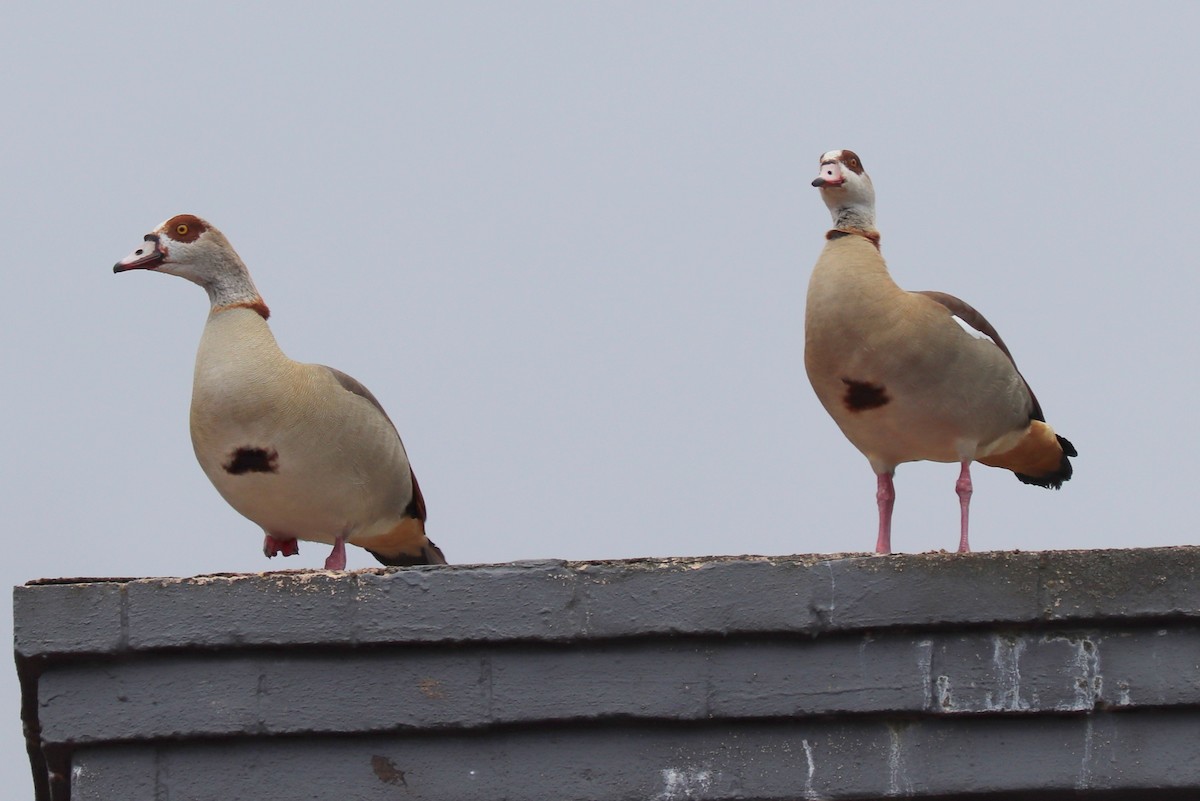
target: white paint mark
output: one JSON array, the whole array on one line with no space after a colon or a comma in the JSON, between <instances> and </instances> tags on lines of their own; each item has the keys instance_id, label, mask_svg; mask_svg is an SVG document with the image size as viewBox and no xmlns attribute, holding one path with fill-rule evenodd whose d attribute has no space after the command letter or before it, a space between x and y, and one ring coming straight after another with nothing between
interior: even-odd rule
<instances>
[{"instance_id":1,"label":"white paint mark","mask_svg":"<svg viewBox=\"0 0 1200 801\"><path fill-rule=\"evenodd\" d=\"M1021 699L1020 684L1020 658L1025 648L1025 641L1019 637L1012 639L996 634L993 638L993 665L999 697L990 700L988 711L1019 711L1028 708L1028 703Z\"/></svg>"},{"instance_id":2,"label":"white paint mark","mask_svg":"<svg viewBox=\"0 0 1200 801\"><path fill-rule=\"evenodd\" d=\"M828 607L829 611L829 622L832 626L834 619L834 612L836 608L835 600L836 598L836 579L832 563L828 562L825 563L830 575L830 598Z\"/></svg>"},{"instance_id":3,"label":"white paint mark","mask_svg":"<svg viewBox=\"0 0 1200 801\"><path fill-rule=\"evenodd\" d=\"M922 683L924 702L924 706L927 710L933 709L932 688L932 640L922 640L917 642L917 666Z\"/></svg>"},{"instance_id":4,"label":"white paint mark","mask_svg":"<svg viewBox=\"0 0 1200 801\"><path fill-rule=\"evenodd\" d=\"M949 712L954 710L954 703L950 680L948 676L944 675L939 675L936 680L936 696L935 701L936 705L935 710Z\"/></svg>"},{"instance_id":5,"label":"white paint mark","mask_svg":"<svg viewBox=\"0 0 1200 801\"><path fill-rule=\"evenodd\" d=\"M704 768L668 768L661 771L663 784L663 790L655 797L656 801L695 801L708 791L712 785L713 775L710 769Z\"/></svg>"},{"instance_id":6,"label":"white paint mark","mask_svg":"<svg viewBox=\"0 0 1200 801\"><path fill-rule=\"evenodd\" d=\"M810 801L820 801L820 796L815 790L814 786L815 764L813 753L813 749L807 739L803 739L802 744L807 764L807 775L805 783L804 797Z\"/></svg>"},{"instance_id":7,"label":"white paint mark","mask_svg":"<svg viewBox=\"0 0 1200 801\"><path fill-rule=\"evenodd\" d=\"M1093 720L1092 715L1086 716L1084 741L1084 751L1080 771L1075 784L1076 789L1086 789L1090 787L1092 780L1093 738Z\"/></svg>"},{"instance_id":8,"label":"white paint mark","mask_svg":"<svg viewBox=\"0 0 1200 801\"><path fill-rule=\"evenodd\" d=\"M1077 671L1075 682L1075 709L1082 710L1094 709L1101 693L1103 680L1100 671L1099 646L1086 637L1075 643L1076 649L1074 665Z\"/></svg>"},{"instance_id":9,"label":"white paint mark","mask_svg":"<svg viewBox=\"0 0 1200 801\"><path fill-rule=\"evenodd\" d=\"M889 788L886 794L890 796L911 795L912 791L912 785L907 775L899 732L895 727L889 726L890 743L889 748Z\"/></svg>"},{"instance_id":10,"label":"white paint mark","mask_svg":"<svg viewBox=\"0 0 1200 801\"><path fill-rule=\"evenodd\" d=\"M1103 680L1100 670L1099 644L1086 637L1079 638L1058 636L1046 637L1044 641L1062 641L1067 643L1075 650L1067 671L1073 686L1074 699L1057 703L1055 709L1059 711L1089 711L1094 709L1102 696Z\"/></svg>"}]
</instances>

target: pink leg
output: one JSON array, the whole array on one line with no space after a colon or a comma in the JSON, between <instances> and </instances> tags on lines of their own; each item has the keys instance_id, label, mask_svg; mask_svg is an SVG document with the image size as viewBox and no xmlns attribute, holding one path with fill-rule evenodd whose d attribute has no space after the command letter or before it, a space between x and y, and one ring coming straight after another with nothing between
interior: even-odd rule
<instances>
[{"instance_id":1,"label":"pink leg","mask_svg":"<svg viewBox=\"0 0 1200 801\"><path fill-rule=\"evenodd\" d=\"M337 537L335 541L332 552L327 558L325 562L325 569L330 570L336 570L340 571L345 569L346 565L345 541L343 537Z\"/></svg>"},{"instance_id":2,"label":"pink leg","mask_svg":"<svg viewBox=\"0 0 1200 801\"><path fill-rule=\"evenodd\" d=\"M888 473L877 475L877 501L879 512L879 528L876 549L877 554L891 554L890 537L891 520L895 497L893 482L893 473L889 471Z\"/></svg>"},{"instance_id":3,"label":"pink leg","mask_svg":"<svg viewBox=\"0 0 1200 801\"><path fill-rule=\"evenodd\" d=\"M277 539L269 534L265 536L263 547L264 554L269 558L281 553L284 557L299 554L298 541L294 538Z\"/></svg>"},{"instance_id":4,"label":"pink leg","mask_svg":"<svg viewBox=\"0 0 1200 801\"><path fill-rule=\"evenodd\" d=\"M961 530L960 541L958 553L966 553L970 552L968 537L969 505L973 491L973 487L969 469L970 460L964 460L959 478L956 483L956 491L960 499L961 515Z\"/></svg>"}]
</instances>

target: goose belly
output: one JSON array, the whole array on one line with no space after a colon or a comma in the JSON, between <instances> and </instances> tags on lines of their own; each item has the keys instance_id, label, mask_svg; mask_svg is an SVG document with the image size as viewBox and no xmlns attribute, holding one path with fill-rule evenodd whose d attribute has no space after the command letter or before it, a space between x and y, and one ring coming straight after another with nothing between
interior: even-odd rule
<instances>
[{"instance_id":1,"label":"goose belly","mask_svg":"<svg viewBox=\"0 0 1200 801\"><path fill-rule=\"evenodd\" d=\"M410 470L403 448L393 430L358 424L333 414L330 419L295 421L290 425L241 424L232 420L193 420L193 442L199 463L216 489L233 508L272 535L331 543L338 537L370 536L386 531L400 519L411 496Z\"/></svg>"}]
</instances>

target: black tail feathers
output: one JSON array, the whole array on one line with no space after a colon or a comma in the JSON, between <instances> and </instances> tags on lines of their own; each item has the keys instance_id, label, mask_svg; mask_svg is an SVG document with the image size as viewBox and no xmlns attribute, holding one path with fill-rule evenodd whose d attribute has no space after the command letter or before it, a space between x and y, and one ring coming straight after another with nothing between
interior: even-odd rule
<instances>
[{"instance_id":1,"label":"black tail feathers","mask_svg":"<svg viewBox=\"0 0 1200 801\"><path fill-rule=\"evenodd\" d=\"M367 549L382 565L390 566L444 565L448 564L441 549L430 540L426 539L419 554L401 554L394 556L386 556L378 552Z\"/></svg>"},{"instance_id":2,"label":"black tail feathers","mask_svg":"<svg viewBox=\"0 0 1200 801\"><path fill-rule=\"evenodd\" d=\"M1063 455L1058 469L1048 475L1034 476L1015 472L1016 477L1023 483L1056 490L1061 488L1063 483L1069 480L1073 474L1073 467L1068 457L1076 457L1078 453L1072 443L1063 437L1056 435L1059 444L1063 451Z\"/></svg>"}]
</instances>

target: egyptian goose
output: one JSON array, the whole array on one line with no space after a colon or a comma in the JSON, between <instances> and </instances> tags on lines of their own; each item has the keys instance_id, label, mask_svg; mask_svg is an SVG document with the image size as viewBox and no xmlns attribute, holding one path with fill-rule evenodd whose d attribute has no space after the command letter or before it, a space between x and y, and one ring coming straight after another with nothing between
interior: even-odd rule
<instances>
[{"instance_id":1,"label":"egyptian goose","mask_svg":"<svg viewBox=\"0 0 1200 801\"><path fill-rule=\"evenodd\" d=\"M941 291L907 292L892 280L880 251L880 236L875 227L874 188L858 156L850 150L834 150L820 156L820 174L813 182L833 216L834 226L812 274L808 290L805 329L805 366L816 395L846 436L867 458L876 475L879 524L876 552L891 553L890 530L894 500L893 473L899 463L922 460L961 463L956 487L961 510L959 553L969 551L968 528L972 460L1013 471L1021 482L1057 489L1071 477L1074 446L1047 426L1040 406L997 332L972 306Z\"/></svg>"},{"instance_id":2,"label":"egyptian goose","mask_svg":"<svg viewBox=\"0 0 1200 801\"><path fill-rule=\"evenodd\" d=\"M292 361L280 350L267 324L269 313L245 265L223 234L208 222L187 214L173 217L144 237L145 243L115 265L114 272L141 269L173 274L197 283L207 291L211 306L196 358L190 418L191 437L199 463L220 494L240 513L263 528L265 556L297 554L299 539L333 545L326 569L343 570L346 564L345 543L361 546L386 565L446 564L442 551L425 536L426 508L398 432L374 396L359 382L334 368Z\"/></svg>"}]
</instances>

